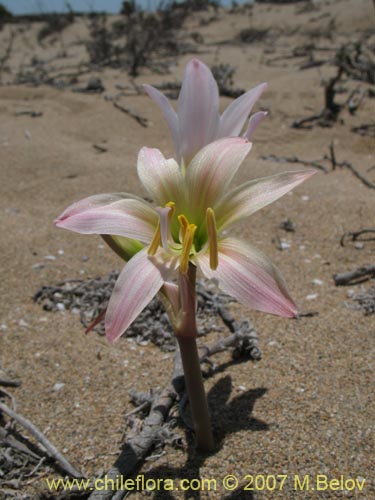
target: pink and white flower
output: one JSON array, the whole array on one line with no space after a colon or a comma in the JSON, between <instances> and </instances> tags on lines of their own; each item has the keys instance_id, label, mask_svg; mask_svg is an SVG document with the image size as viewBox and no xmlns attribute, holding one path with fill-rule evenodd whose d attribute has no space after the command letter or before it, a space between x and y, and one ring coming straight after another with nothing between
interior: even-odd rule
<instances>
[{"instance_id":1,"label":"pink and white flower","mask_svg":"<svg viewBox=\"0 0 375 500\"><path fill-rule=\"evenodd\" d=\"M134 242L134 255L126 264L115 285L108 307L105 320L107 338L112 342L120 336L161 289L169 301L177 324L181 307L181 293L175 280L186 275L190 264L194 265L209 279L216 279L220 288L248 307L286 317L296 317L297 309L287 290L282 276L266 256L244 241L223 234L234 224L276 200L314 174L315 170L287 172L251 181L233 189L228 188L239 167L251 149L252 144L245 138L234 137L221 139L206 146L195 155L186 169L180 167L174 159L166 159L158 149L142 148L139 154L137 167L140 180L149 194L156 203L156 207L140 198L129 194L103 194L89 197L70 206L55 221L56 225L79 233L108 235Z\"/></svg>"},{"instance_id":2,"label":"pink and white flower","mask_svg":"<svg viewBox=\"0 0 375 500\"><path fill-rule=\"evenodd\" d=\"M172 136L178 160L185 165L189 164L194 155L203 147L218 139L231 136L239 136L256 101L267 87L267 83L262 83L234 100L225 110L220 117L219 110L219 94L217 84L209 68L197 59L193 59L187 64L183 81L177 104L177 113L173 108L168 98L155 88L149 85L144 85L145 91L159 107L166 120ZM249 139L255 129L267 113L260 111L251 116L243 137Z\"/></svg>"}]
</instances>

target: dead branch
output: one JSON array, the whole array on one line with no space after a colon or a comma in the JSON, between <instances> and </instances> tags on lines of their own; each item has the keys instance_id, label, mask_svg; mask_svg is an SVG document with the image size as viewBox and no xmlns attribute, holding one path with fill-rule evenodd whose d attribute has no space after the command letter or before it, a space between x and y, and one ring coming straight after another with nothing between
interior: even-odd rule
<instances>
[{"instance_id":1,"label":"dead branch","mask_svg":"<svg viewBox=\"0 0 375 500\"><path fill-rule=\"evenodd\" d=\"M306 166L310 166L318 169L323 171L324 173L328 174L328 170L327 168L316 161L315 160L311 161L302 160L296 156L290 157L281 157L271 154L269 155L264 155L260 157L263 160L284 163L295 163L300 164Z\"/></svg>"},{"instance_id":2,"label":"dead branch","mask_svg":"<svg viewBox=\"0 0 375 500\"><path fill-rule=\"evenodd\" d=\"M39 429L31 422L27 419L21 415L12 410L6 405L0 401L0 411L4 413L14 420L25 429L46 449L47 453L54 461L58 463L60 467L72 477L80 478L85 476L72 466L68 461L55 447Z\"/></svg>"},{"instance_id":3,"label":"dead branch","mask_svg":"<svg viewBox=\"0 0 375 500\"><path fill-rule=\"evenodd\" d=\"M337 161L333 142L329 145L329 156L325 154L324 160L330 160L333 171L338 167L345 168L349 169L361 182L371 189L375 189L375 184L369 180L362 174L349 162L345 160L341 162ZM275 155L271 154L272 155L266 155L259 157L263 160L284 163L296 163L304 165L313 167L328 173L328 169L316 161L309 161L303 160L295 156L289 157L279 157Z\"/></svg>"},{"instance_id":4,"label":"dead branch","mask_svg":"<svg viewBox=\"0 0 375 500\"><path fill-rule=\"evenodd\" d=\"M370 181L359 172L351 163L347 161L342 161L344 162L337 163L338 166L347 168L364 184L368 187L372 189L375 189L375 183L374 183Z\"/></svg>"},{"instance_id":5,"label":"dead branch","mask_svg":"<svg viewBox=\"0 0 375 500\"><path fill-rule=\"evenodd\" d=\"M332 170L335 170L337 165L336 157L334 148L334 144L332 140L329 147L330 154L330 158L332 167Z\"/></svg>"},{"instance_id":6,"label":"dead branch","mask_svg":"<svg viewBox=\"0 0 375 500\"><path fill-rule=\"evenodd\" d=\"M0 78L3 70L4 70L6 62L7 62L11 55L14 40L15 36L15 32L12 30L10 33L7 47L6 48L4 55L0 58Z\"/></svg>"},{"instance_id":7,"label":"dead branch","mask_svg":"<svg viewBox=\"0 0 375 500\"><path fill-rule=\"evenodd\" d=\"M292 128L312 128L313 124L316 123L323 127L330 127L336 120L340 111L341 106L334 101L336 91L335 86L340 80L344 71L342 67L338 67L337 74L328 80L324 86L324 92L325 106L323 110L316 114L299 120L295 120L292 124ZM306 124L311 124L311 126L306 126Z\"/></svg>"},{"instance_id":8,"label":"dead branch","mask_svg":"<svg viewBox=\"0 0 375 500\"><path fill-rule=\"evenodd\" d=\"M375 138L375 123L370 123L368 124L363 124L359 126L355 127L352 128L351 131L358 134L362 136L367 136Z\"/></svg>"},{"instance_id":9,"label":"dead branch","mask_svg":"<svg viewBox=\"0 0 375 500\"><path fill-rule=\"evenodd\" d=\"M16 450L37 460L40 460L41 457L28 448L25 444L16 437L13 433L9 432L0 426L0 441L6 446L8 446Z\"/></svg>"},{"instance_id":10,"label":"dead branch","mask_svg":"<svg viewBox=\"0 0 375 500\"><path fill-rule=\"evenodd\" d=\"M336 286L342 286L355 285L369 280L375 277L375 265L367 265L369 266L364 266L357 269L353 271L332 275Z\"/></svg>"},{"instance_id":11,"label":"dead branch","mask_svg":"<svg viewBox=\"0 0 375 500\"><path fill-rule=\"evenodd\" d=\"M358 231L352 232L347 232L343 234L340 240L340 244L343 248L345 245L345 240L349 237L352 242L361 241L368 241L375 240L375 229L371 228L372 229L363 229ZM363 238L363 235L369 235L374 234L373 238L371 236Z\"/></svg>"},{"instance_id":12,"label":"dead branch","mask_svg":"<svg viewBox=\"0 0 375 500\"><path fill-rule=\"evenodd\" d=\"M160 431L171 409L177 398L183 384L181 378L183 374L180 354L178 349L176 349L174 367L171 382L164 389L159 396L155 397L148 416L145 420L142 431L136 436L130 439L125 444L119 456L114 465L106 474L106 478L115 481L122 476L126 477L136 468L140 461L146 457L150 450L160 438ZM120 500L126 495L127 491L119 491L115 492L111 489L101 491L96 490L90 495L89 500Z\"/></svg>"},{"instance_id":13,"label":"dead branch","mask_svg":"<svg viewBox=\"0 0 375 500\"><path fill-rule=\"evenodd\" d=\"M93 148L100 153L104 153L108 151L108 148L100 145L98 144L93 144Z\"/></svg>"},{"instance_id":14,"label":"dead branch","mask_svg":"<svg viewBox=\"0 0 375 500\"><path fill-rule=\"evenodd\" d=\"M18 387L21 385L21 381L19 380L13 380L0 376L0 386L5 387Z\"/></svg>"},{"instance_id":15,"label":"dead branch","mask_svg":"<svg viewBox=\"0 0 375 500\"><path fill-rule=\"evenodd\" d=\"M29 116L33 118L39 117L43 115L43 112L31 110L20 110L22 111L17 111L15 114L15 116Z\"/></svg>"},{"instance_id":16,"label":"dead branch","mask_svg":"<svg viewBox=\"0 0 375 500\"><path fill-rule=\"evenodd\" d=\"M128 108L121 105L115 101L113 103L114 107L127 114L133 118L143 127L148 127L148 119L136 113Z\"/></svg>"}]
</instances>

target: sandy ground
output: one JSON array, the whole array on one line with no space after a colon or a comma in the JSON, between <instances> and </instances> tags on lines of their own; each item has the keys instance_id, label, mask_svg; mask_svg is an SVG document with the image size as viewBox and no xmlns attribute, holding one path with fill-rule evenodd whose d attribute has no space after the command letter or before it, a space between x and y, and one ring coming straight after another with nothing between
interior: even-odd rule
<instances>
[{"instance_id":1,"label":"sandy ground","mask_svg":"<svg viewBox=\"0 0 375 500\"><path fill-rule=\"evenodd\" d=\"M111 466L123 442L124 414L132 409L127 391L132 388L142 391L164 386L169 377L174 357L151 345L141 347L124 340L112 345L95 333L85 337L79 318L69 312L47 313L31 300L38 287L70 278L95 277L121 267L121 261L96 237L83 236L56 229L51 221L70 203L91 194L121 190L144 195L136 176L136 156L141 146L159 147L166 155L174 153L169 134L158 110L146 96L122 97L120 102L150 120L147 129L117 109L103 97L117 95L116 84L131 85L127 73L110 69L91 73L100 77L106 89L103 95L90 95L55 88L12 84L18 67L34 55L46 59L60 52L59 41L44 44L44 49L35 40L36 25L16 35L12 56L0 90L0 202L1 242L0 362L5 371L23 381L20 387L12 390L19 412L31 419L66 456L87 475L95 475ZM264 358L258 363L231 364L206 381L218 447L209 458L167 446L163 455L145 463L140 472L155 478L216 478L218 491L187 493L156 493L155 498L223 498L222 479L228 474L235 474L240 483L250 483L246 475L288 475L285 484L274 491L245 492L228 498L284 499L349 498L375 499L374 470L374 317L349 308L348 288L335 287L332 275L374 263L374 240L358 248L339 245L343 233L374 226L375 194L348 170L339 168L327 174L322 172L287 196L252 217L234 231L257 245L280 267L301 312L316 311L318 315L290 321L251 311L235 304L231 311L237 318L250 318L258 332ZM354 41L374 25L374 10L371 0L320 1L318 11L297 14L297 6L257 6L250 17L248 11L231 14L220 11L215 21L203 26L199 21L210 14L195 14L188 22L188 29L200 32L205 40L197 57L209 65L227 62L235 66L234 86L247 89L265 80L270 88L257 105L270 113L256 133L253 150L238 174L236 182L300 167L261 160L261 155L297 156L306 160L322 160L333 140L338 161L347 160L374 183L374 138L353 133L350 128L374 121L374 99L366 98L353 117L345 108L333 128L292 129L291 121L318 112L323 106L322 80L336 74L331 64L300 71L301 58L276 59L313 40L319 46L333 48L348 40ZM334 478L365 478L364 491L294 491L294 476L310 475L312 486L318 474ZM67 56L60 65L75 64L86 56L80 41L87 35L85 22L77 21L62 34ZM180 80L191 53L178 58L169 75L156 75L145 69L134 82L138 84ZM270 28L275 38L250 44L227 43L243 28ZM22 482L18 498L34 498L47 489L42 475ZM343 82L346 92L336 97L342 104L355 87L370 88L367 84L350 80ZM296 225L295 233L286 233L278 227L288 217ZM284 252L277 249L274 240L278 236L291 245ZM26 109L44 113L38 118L15 114ZM8 25L0 33L2 47L8 36ZM76 85L85 86L90 75L82 75ZM100 154L92 145L104 145L108 151ZM230 362L229 354L221 355L216 362ZM335 18L335 29L328 30L330 19ZM138 498L150 498L144 493L138 493ZM231 100L222 98L223 108ZM64 384L59 391L54 384Z\"/></svg>"}]
</instances>

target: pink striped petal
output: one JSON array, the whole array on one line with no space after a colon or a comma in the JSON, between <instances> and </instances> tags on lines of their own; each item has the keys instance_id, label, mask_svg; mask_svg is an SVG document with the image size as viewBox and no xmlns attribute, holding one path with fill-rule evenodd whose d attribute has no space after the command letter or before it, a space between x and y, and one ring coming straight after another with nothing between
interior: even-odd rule
<instances>
[{"instance_id":1,"label":"pink striped petal","mask_svg":"<svg viewBox=\"0 0 375 500\"><path fill-rule=\"evenodd\" d=\"M55 221L57 227L63 228L83 234L105 234L121 236L139 240L143 242L149 243L152 239L158 219L158 215L152 207L141 199L130 195L114 193L115 194L104 194L92 196L75 203L66 209Z\"/></svg>"},{"instance_id":2,"label":"pink striped petal","mask_svg":"<svg viewBox=\"0 0 375 500\"><path fill-rule=\"evenodd\" d=\"M187 170L186 179L188 194L191 206L194 213L199 213L207 207L213 207L225 191L251 148L253 145L244 139L235 137L222 139L210 144L198 152L191 162Z\"/></svg>"},{"instance_id":3,"label":"pink striped petal","mask_svg":"<svg viewBox=\"0 0 375 500\"><path fill-rule=\"evenodd\" d=\"M280 273L267 257L253 247L239 240L232 238L227 238L219 243L219 265L215 271L211 270L209 263L209 257L207 253L196 257L198 265L205 276L210 279L217 279L219 287L226 293L232 296L247 307L280 316L293 317L297 316L297 308L286 288L285 283Z\"/></svg>"},{"instance_id":4,"label":"pink striped petal","mask_svg":"<svg viewBox=\"0 0 375 500\"><path fill-rule=\"evenodd\" d=\"M251 181L240 186L231 191L219 202L215 208L215 213L218 227L221 230L238 221L250 215L275 201L316 173L315 168L301 171L286 172L272 176Z\"/></svg>"},{"instance_id":5,"label":"pink striped petal","mask_svg":"<svg viewBox=\"0 0 375 500\"><path fill-rule=\"evenodd\" d=\"M113 342L119 338L142 311L153 298L162 286L164 281L160 269L155 265L145 249L136 254L125 266L116 283L108 305L105 321L106 336L109 341Z\"/></svg>"},{"instance_id":6,"label":"pink striped petal","mask_svg":"<svg viewBox=\"0 0 375 500\"><path fill-rule=\"evenodd\" d=\"M219 132L217 136L218 138L232 136L238 136L240 133L255 103L267 87L267 83L263 83L250 90L233 101L225 110L221 116L220 123Z\"/></svg>"},{"instance_id":7,"label":"pink striped petal","mask_svg":"<svg viewBox=\"0 0 375 500\"><path fill-rule=\"evenodd\" d=\"M174 110L170 102L167 97L155 88L150 85L144 84L143 87L149 96L157 105L161 111L169 127L177 154L179 155L180 144L179 139L179 129L177 113Z\"/></svg>"},{"instance_id":8,"label":"pink striped petal","mask_svg":"<svg viewBox=\"0 0 375 500\"><path fill-rule=\"evenodd\" d=\"M219 121L219 97L217 85L209 68L197 59L193 59L187 64L181 89L178 100L178 115L180 131L180 153L185 161L185 166L189 163L191 159L201 148L215 139Z\"/></svg>"},{"instance_id":9,"label":"pink striped petal","mask_svg":"<svg viewBox=\"0 0 375 500\"><path fill-rule=\"evenodd\" d=\"M139 151L137 166L138 175L142 183L153 200L158 204L163 206L170 201L182 201L183 193L183 187L184 180L180 168L175 160L171 159L166 160L161 152L157 149L144 147Z\"/></svg>"},{"instance_id":10,"label":"pink striped petal","mask_svg":"<svg viewBox=\"0 0 375 500\"><path fill-rule=\"evenodd\" d=\"M243 137L249 140L251 136L259 125L267 115L267 112L260 111L252 115L249 120L248 126L244 134L243 133Z\"/></svg>"}]
</instances>

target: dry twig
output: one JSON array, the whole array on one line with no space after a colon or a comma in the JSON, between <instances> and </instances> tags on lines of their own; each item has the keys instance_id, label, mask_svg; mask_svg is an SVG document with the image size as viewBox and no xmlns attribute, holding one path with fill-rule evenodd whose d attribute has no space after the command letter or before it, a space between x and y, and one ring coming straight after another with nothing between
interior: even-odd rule
<instances>
[{"instance_id":1,"label":"dry twig","mask_svg":"<svg viewBox=\"0 0 375 500\"><path fill-rule=\"evenodd\" d=\"M288 157L282 157L271 154L269 155L265 155L261 156L262 161L263 160L284 163L295 163L300 164L306 166L310 166L318 169L323 171L324 173L328 174L328 170L327 168L316 161L315 160L309 161L301 159L296 156Z\"/></svg>"},{"instance_id":2,"label":"dry twig","mask_svg":"<svg viewBox=\"0 0 375 500\"><path fill-rule=\"evenodd\" d=\"M361 242L366 241L370 241L375 240L375 227L370 229L363 229L358 231L352 232L347 232L343 234L340 240L340 244L343 248L345 245L345 241L350 238L350 241L354 242L361 241ZM367 238L367 235L371 235L369 236ZM373 234L374 236L370 236Z\"/></svg>"},{"instance_id":3,"label":"dry twig","mask_svg":"<svg viewBox=\"0 0 375 500\"><path fill-rule=\"evenodd\" d=\"M128 108L121 105L115 101L113 103L114 107L127 114L133 118L143 127L148 127L148 119L136 113Z\"/></svg>"},{"instance_id":4,"label":"dry twig","mask_svg":"<svg viewBox=\"0 0 375 500\"><path fill-rule=\"evenodd\" d=\"M356 270L338 274L335 274L333 277L336 286L345 286L358 284L369 280L375 277L375 265L367 265L369 266L364 266L357 269Z\"/></svg>"},{"instance_id":5,"label":"dry twig","mask_svg":"<svg viewBox=\"0 0 375 500\"><path fill-rule=\"evenodd\" d=\"M84 477L82 473L81 473L71 465L68 461L56 448L47 438L34 424L24 417L11 409L6 405L0 401L0 411L4 413L14 420L31 434L46 450L48 455L55 461L60 465L60 467L72 477L79 478Z\"/></svg>"}]
</instances>

